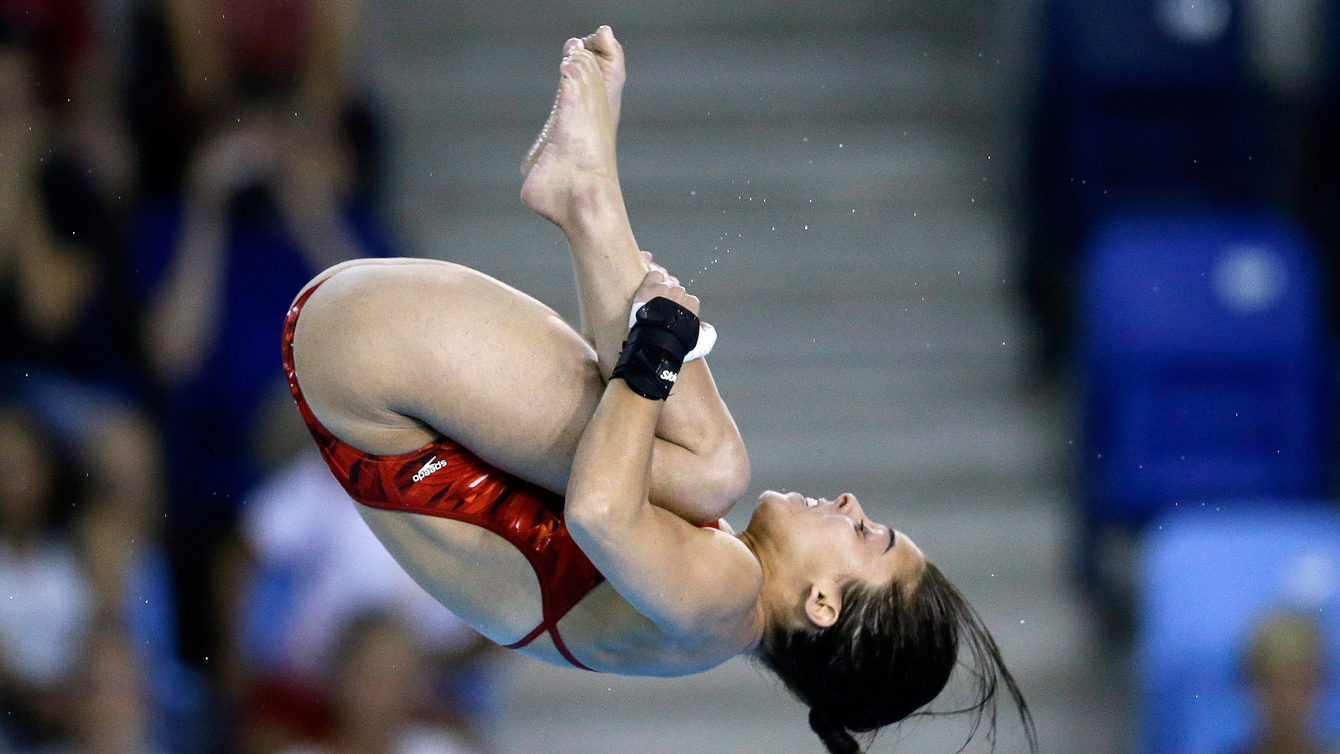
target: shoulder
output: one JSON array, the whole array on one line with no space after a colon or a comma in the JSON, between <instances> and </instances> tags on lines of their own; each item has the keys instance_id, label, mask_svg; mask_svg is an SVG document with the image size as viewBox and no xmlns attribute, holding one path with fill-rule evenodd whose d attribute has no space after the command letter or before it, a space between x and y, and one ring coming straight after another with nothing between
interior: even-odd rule
<instances>
[{"instance_id":1,"label":"shoulder","mask_svg":"<svg viewBox=\"0 0 1340 754\"><path fill-rule=\"evenodd\" d=\"M702 541L701 556L690 564L684 580L686 592L682 601L683 609L673 617L676 635L697 637L724 633L735 633L746 624L752 624L763 582L762 570L756 558L738 538L725 530L703 528L695 536Z\"/></svg>"}]
</instances>

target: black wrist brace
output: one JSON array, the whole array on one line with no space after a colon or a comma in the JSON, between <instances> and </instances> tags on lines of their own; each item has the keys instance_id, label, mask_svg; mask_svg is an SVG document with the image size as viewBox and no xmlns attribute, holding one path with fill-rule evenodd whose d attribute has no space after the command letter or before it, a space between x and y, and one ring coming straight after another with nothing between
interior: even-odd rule
<instances>
[{"instance_id":1,"label":"black wrist brace","mask_svg":"<svg viewBox=\"0 0 1340 754\"><path fill-rule=\"evenodd\" d=\"M636 315L636 325L631 329L611 378L622 378L634 392L648 399L661 400L667 399L682 367L684 357L697 345L699 330L699 318L690 311L665 297L656 297L640 308Z\"/></svg>"}]
</instances>

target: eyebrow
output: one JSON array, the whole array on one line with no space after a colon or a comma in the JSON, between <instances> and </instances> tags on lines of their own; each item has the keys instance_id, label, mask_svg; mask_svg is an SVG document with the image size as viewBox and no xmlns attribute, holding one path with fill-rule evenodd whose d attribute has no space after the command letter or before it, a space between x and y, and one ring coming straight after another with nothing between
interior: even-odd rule
<instances>
[{"instance_id":1,"label":"eyebrow","mask_svg":"<svg viewBox=\"0 0 1340 754\"><path fill-rule=\"evenodd\" d=\"M889 530L889 542L885 549L884 553L887 553L894 545L896 538L896 533L891 527Z\"/></svg>"}]
</instances>

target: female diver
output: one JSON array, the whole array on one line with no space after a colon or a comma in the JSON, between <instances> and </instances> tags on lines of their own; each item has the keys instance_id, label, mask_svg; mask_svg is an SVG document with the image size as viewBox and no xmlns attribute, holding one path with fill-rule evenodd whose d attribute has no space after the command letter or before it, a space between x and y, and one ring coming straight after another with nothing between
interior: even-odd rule
<instances>
[{"instance_id":1,"label":"female diver","mask_svg":"<svg viewBox=\"0 0 1340 754\"><path fill-rule=\"evenodd\" d=\"M562 229L571 247L582 320L581 334L536 300L477 271L430 260L358 260L324 271L299 294L284 324L284 364L293 395L326 460L384 546L428 592L490 639L541 660L609 673L670 677L704 671L740 654L750 654L777 674L810 710L810 725L833 754L858 752L852 732L870 732L911 715L940 694L965 647L976 692L970 711L994 733L996 688L1002 683L1019 710L1031 746L1035 738L1028 710L987 629L959 593L905 534L868 519L854 495L824 500L765 491L746 529L736 536L720 519L749 486L749 462L740 436L704 361L689 353L698 343L698 301L636 246L616 175L615 138L624 74L623 53L608 26L565 43L554 110L524 164L523 203ZM629 325L631 302L641 302L634 328Z\"/></svg>"}]
</instances>

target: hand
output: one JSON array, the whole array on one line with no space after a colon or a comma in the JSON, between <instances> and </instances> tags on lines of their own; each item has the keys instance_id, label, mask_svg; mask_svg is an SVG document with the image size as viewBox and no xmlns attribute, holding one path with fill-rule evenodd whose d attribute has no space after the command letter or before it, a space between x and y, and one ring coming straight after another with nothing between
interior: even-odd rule
<instances>
[{"instance_id":1,"label":"hand","mask_svg":"<svg viewBox=\"0 0 1340 754\"><path fill-rule=\"evenodd\" d=\"M266 181L272 178L278 166L278 154L273 140L257 129L237 129L217 135L193 156L188 183L192 196L210 202L222 202L235 192L250 185Z\"/></svg>"},{"instance_id":2,"label":"hand","mask_svg":"<svg viewBox=\"0 0 1340 754\"><path fill-rule=\"evenodd\" d=\"M700 300L695 296L691 295L679 284L678 280L670 276L661 269L653 269L648 272L633 298L634 302L645 302L657 297L663 297L671 300L698 315L700 308Z\"/></svg>"}]
</instances>

